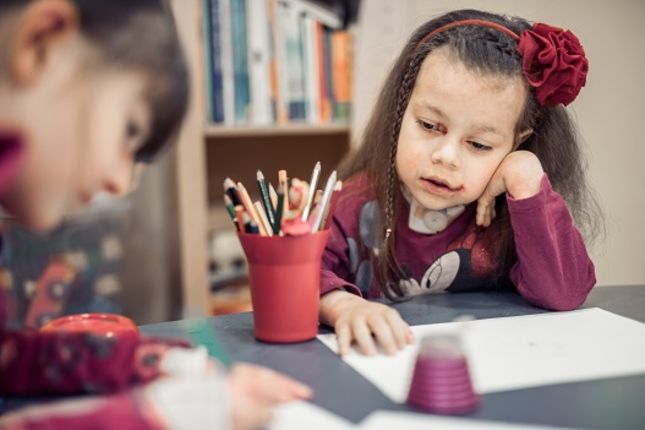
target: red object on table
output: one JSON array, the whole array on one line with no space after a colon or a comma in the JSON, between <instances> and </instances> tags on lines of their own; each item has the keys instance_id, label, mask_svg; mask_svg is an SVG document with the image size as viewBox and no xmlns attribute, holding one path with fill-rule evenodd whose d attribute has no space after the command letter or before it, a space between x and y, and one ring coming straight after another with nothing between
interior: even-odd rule
<instances>
[{"instance_id":1,"label":"red object on table","mask_svg":"<svg viewBox=\"0 0 645 430\"><path fill-rule=\"evenodd\" d=\"M71 315L58 318L49 322L42 327L40 331L47 332L57 331L74 332L85 332L112 337L117 335L137 333L138 329L135 323L130 319L121 315L105 313L87 313L83 314Z\"/></svg>"}]
</instances>

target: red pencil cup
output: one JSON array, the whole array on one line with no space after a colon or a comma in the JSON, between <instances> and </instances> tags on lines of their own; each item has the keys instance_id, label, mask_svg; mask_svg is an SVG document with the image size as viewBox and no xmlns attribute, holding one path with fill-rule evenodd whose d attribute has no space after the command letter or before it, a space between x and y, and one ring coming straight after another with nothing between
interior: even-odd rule
<instances>
[{"instance_id":1,"label":"red pencil cup","mask_svg":"<svg viewBox=\"0 0 645 430\"><path fill-rule=\"evenodd\" d=\"M238 234L249 265L255 336L260 341L275 343L292 343L305 341L315 338L318 332L318 309L319 305L321 258L330 232L325 231L299 236L271 237L242 233Z\"/></svg>"}]
</instances>

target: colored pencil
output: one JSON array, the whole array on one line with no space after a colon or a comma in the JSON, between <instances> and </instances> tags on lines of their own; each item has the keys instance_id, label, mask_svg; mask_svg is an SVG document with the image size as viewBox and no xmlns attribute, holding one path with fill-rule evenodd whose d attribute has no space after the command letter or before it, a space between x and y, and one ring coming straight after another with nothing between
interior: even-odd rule
<instances>
[{"instance_id":1,"label":"colored pencil","mask_svg":"<svg viewBox=\"0 0 645 430\"><path fill-rule=\"evenodd\" d=\"M287 172L286 170L281 170L278 172L279 182L279 187L281 187L284 198L282 210L282 215L283 217L288 213L289 209L289 188Z\"/></svg>"},{"instance_id":2,"label":"colored pencil","mask_svg":"<svg viewBox=\"0 0 645 430\"><path fill-rule=\"evenodd\" d=\"M223 186L225 194L227 194L231 200L234 206L241 204L241 201L239 197L238 191L234 182L231 178L227 177L224 181Z\"/></svg>"},{"instance_id":3,"label":"colored pencil","mask_svg":"<svg viewBox=\"0 0 645 430\"><path fill-rule=\"evenodd\" d=\"M309 184L309 190L306 202L301 217L303 221L307 221L311 208L316 190L317 183L320 175L321 169L321 164L318 160L313 170L311 180Z\"/></svg>"},{"instance_id":4,"label":"colored pencil","mask_svg":"<svg viewBox=\"0 0 645 430\"><path fill-rule=\"evenodd\" d=\"M260 230L258 224L250 218L250 217L245 211L243 214L244 223L245 227L245 231L250 234L260 234Z\"/></svg>"},{"instance_id":5,"label":"colored pencil","mask_svg":"<svg viewBox=\"0 0 645 430\"><path fill-rule=\"evenodd\" d=\"M323 219L326 211L330 202L334 187L335 187L337 179L337 172L334 170L330 175L328 179L319 205L320 209L316 217L312 226L312 232L318 232L322 226Z\"/></svg>"},{"instance_id":6,"label":"colored pencil","mask_svg":"<svg viewBox=\"0 0 645 430\"><path fill-rule=\"evenodd\" d=\"M272 184L269 181L268 183L269 192L271 203L274 211L274 215L277 208L277 193L275 189Z\"/></svg>"},{"instance_id":7,"label":"colored pencil","mask_svg":"<svg viewBox=\"0 0 645 430\"><path fill-rule=\"evenodd\" d=\"M229 216L238 230L239 230L239 227L237 223L235 211L234 207L230 198L227 194L226 195L225 193L224 198L225 207L229 215Z\"/></svg>"},{"instance_id":8,"label":"colored pencil","mask_svg":"<svg viewBox=\"0 0 645 430\"><path fill-rule=\"evenodd\" d=\"M343 185L342 181L338 180L335 185L330 202L324 215L321 230L328 228L329 221L331 213L332 215L335 207L338 197Z\"/></svg>"},{"instance_id":9,"label":"colored pencil","mask_svg":"<svg viewBox=\"0 0 645 430\"><path fill-rule=\"evenodd\" d=\"M281 229L282 221L284 206L284 194L282 190L282 186L281 183L278 187L277 198L276 223L276 224L278 228L278 234L281 234Z\"/></svg>"},{"instance_id":10,"label":"colored pencil","mask_svg":"<svg viewBox=\"0 0 645 430\"><path fill-rule=\"evenodd\" d=\"M237 221L238 229L241 233L246 231L246 227L244 218L244 214L245 212L243 207L240 203L240 205L235 206L236 219Z\"/></svg>"},{"instance_id":11,"label":"colored pencil","mask_svg":"<svg viewBox=\"0 0 645 430\"><path fill-rule=\"evenodd\" d=\"M266 236L269 234L265 230L263 225L260 220L256 210L250 197L246 189L242 183L238 181L237 186L240 199L246 211L250 217L253 222L259 227L260 233L262 236Z\"/></svg>"},{"instance_id":12,"label":"colored pencil","mask_svg":"<svg viewBox=\"0 0 645 430\"><path fill-rule=\"evenodd\" d=\"M267 232L268 237L269 236L273 236L273 228L269 221L265 210L261 202L257 200L254 204L256 210L259 216L260 220L264 227Z\"/></svg>"},{"instance_id":13,"label":"colored pencil","mask_svg":"<svg viewBox=\"0 0 645 430\"><path fill-rule=\"evenodd\" d=\"M264 206L264 210L269 224L269 230L276 234L279 232L279 226L276 226L274 209L270 199L269 191L266 180L262 172L258 170L256 175L257 179L258 189L260 193L262 205Z\"/></svg>"}]
</instances>

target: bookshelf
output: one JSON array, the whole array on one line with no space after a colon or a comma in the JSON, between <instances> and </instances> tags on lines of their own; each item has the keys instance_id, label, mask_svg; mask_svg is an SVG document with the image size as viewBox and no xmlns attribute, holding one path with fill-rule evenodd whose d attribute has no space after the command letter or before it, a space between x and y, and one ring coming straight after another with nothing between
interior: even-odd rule
<instances>
[{"instance_id":1,"label":"bookshelf","mask_svg":"<svg viewBox=\"0 0 645 430\"><path fill-rule=\"evenodd\" d=\"M259 167L271 180L279 168L286 168L291 177L308 178L315 161L320 160L323 165L323 174L328 175L349 149L350 127L344 122L315 125L300 123L280 125L244 126L210 125L206 119L204 96L207 86L204 70L203 45L203 0L169 0L191 71L191 99L189 109L175 148L171 155L173 162L173 181L176 191L177 229L180 278L184 315L208 314L210 310L207 239L210 230L231 228L221 203L223 178L229 176L246 184L253 195L256 172Z\"/></svg>"}]
</instances>

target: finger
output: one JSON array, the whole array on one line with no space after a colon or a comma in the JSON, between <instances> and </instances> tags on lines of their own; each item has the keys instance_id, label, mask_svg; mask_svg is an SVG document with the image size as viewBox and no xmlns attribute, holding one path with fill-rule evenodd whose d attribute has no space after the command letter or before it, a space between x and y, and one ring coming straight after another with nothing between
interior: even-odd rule
<instances>
[{"instance_id":1,"label":"finger","mask_svg":"<svg viewBox=\"0 0 645 430\"><path fill-rule=\"evenodd\" d=\"M408 329L407 340L408 344L410 344L414 343L415 339L414 333L413 333L411 329Z\"/></svg>"},{"instance_id":2,"label":"finger","mask_svg":"<svg viewBox=\"0 0 645 430\"><path fill-rule=\"evenodd\" d=\"M372 334L369 329L365 320L361 318L358 318L353 321L352 325L352 329L354 338L358 345L362 353L366 355L372 355L376 354L376 347L373 339Z\"/></svg>"},{"instance_id":3,"label":"finger","mask_svg":"<svg viewBox=\"0 0 645 430\"><path fill-rule=\"evenodd\" d=\"M335 329L337 338L338 348L338 355L343 356L349 353L352 339L351 335L351 331L349 326L346 322L342 322L337 324Z\"/></svg>"},{"instance_id":4,"label":"finger","mask_svg":"<svg viewBox=\"0 0 645 430\"><path fill-rule=\"evenodd\" d=\"M410 330L407 324L401 317L399 313L395 310L391 308L391 312L386 312L385 317L388 322L392 328L393 333L399 349L404 348L408 342L408 334Z\"/></svg>"},{"instance_id":5,"label":"finger","mask_svg":"<svg viewBox=\"0 0 645 430\"><path fill-rule=\"evenodd\" d=\"M249 379L249 383L256 386L256 393L260 399L271 404L281 403L301 398L310 398L312 390L309 387L287 376L266 368L254 366L249 366L253 370L246 375Z\"/></svg>"},{"instance_id":6,"label":"finger","mask_svg":"<svg viewBox=\"0 0 645 430\"><path fill-rule=\"evenodd\" d=\"M485 191L483 195L478 199L478 203L476 213L476 225L483 225L485 219L485 215L490 205L490 199Z\"/></svg>"},{"instance_id":7,"label":"finger","mask_svg":"<svg viewBox=\"0 0 645 430\"><path fill-rule=\"evenodd\" d=\"M398 350L392 329L383 315L379 313L372 316L368 321L368 325L378 342L388 355L393 355Z\"/></svg>"},{"instance_id":8,"label":"finger","mask_svg":"<svg viewBox=\"0 0 645 430\"><path fill-rule=\"evenodd\" d=\"M484 227L488 227L490 224L491 218L491 214L490 205L486 210L483 216L483 220L482 224Z\"/></svg>"},{"instance_id":9,"label":"finger","mask_svg":"<svg viewBox=\"0 0 645 430\"><path fill-rule=\"evenodd\" d=\"M270 423L272 419L272 415L271 408L266 406L260 405L255 404L251 411L243 411L241 414L247 417L242 419L244 421L238 426L234 426L234 430L240 430L261 429L266 427Z\"/></svg>"}]
</instances>

